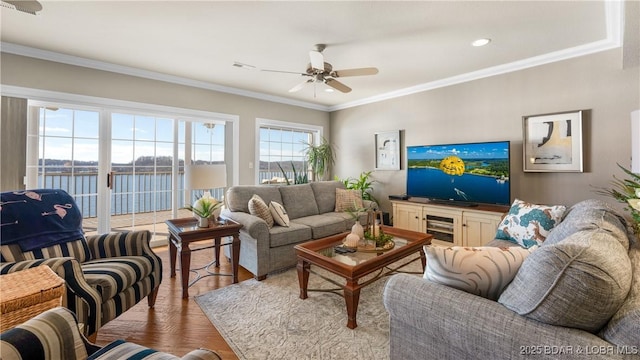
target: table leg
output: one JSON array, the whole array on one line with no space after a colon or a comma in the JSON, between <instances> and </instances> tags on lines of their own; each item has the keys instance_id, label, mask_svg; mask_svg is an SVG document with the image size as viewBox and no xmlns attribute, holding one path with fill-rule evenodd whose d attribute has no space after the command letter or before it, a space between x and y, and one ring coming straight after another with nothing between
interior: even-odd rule
<instances>
[{"instance_id":1,"label":"table leg","mask_svg":"<svg viewBox=\"0 0 640 360\"><path fill-rule=\"evenodd\" d=\"M176 257L177 251L176 246L174 243L175 239L172 234L169 237L169 243L170 263L170 278L174 278L176 274L175 272L176 266Z\"/></svg>"},{"instance_id":2,"label":"table leg","mask_svg":"<svg viewBox=\"0 0 640 360\"><path fill-rule=\"evenodd\" d=\"M221 241L220 237L216 237L214 240L214 251L215 267L220 267L220 247Z\"/></svg>"},{"instance_id":3,"label":"table leg","mask_svg":"<svg viewBox=\"0 0 640 360\"><path fill-rule=\"evenodd\" d=\"M188 244L182 244L180 251L181 267L182 296L182 298L188 298L189 277L189 273L191 257L191 251Z\"/></svg>"},{"instance_id":4,"label":"table leg","mask_svg":"<svg viewBox=\"0 0 640 360\"><path fill-rule=\"evenodd\" d=\"M308 296L307 292L308 284L309 277L310 263L306 262L302 259L299 259L297 265L297 269L300 291L299 295L301 299L306 299Z\"/></svg>"},{"instance_id":5,"label":"table leg","mask_svg":"<svg viewBox=\"0 0 640 360\"><path fill-rule=\"evenodd\" d=\"M238 272L239 264L240 244L240 240L237 234L233 236L231 248L231 262L233 278L233 283L239 283ZM217 255L219 250L216 250ZM218 261L218 259L215 260Z\"/></svg>"},{"instance_id":6,"label":"table leg","mask_svg":"<svg viewBox=\"0 0 640 360\"><path fill-rule=\"evenodd\" d=\"M426 267L426 256L424 251L421 247L419 251L422 267L423 272L425 271Z\"/></svg>"},{"instance_id":7,"label":"table leg","mask_svg":"<svg viewBox=\"0 0 640 360\"><path fill-rule=\"evenodd\" d=\"M347 283L344 288L344 296L346 304L348 318L347 327L351 329L355 329L357 327L356 316L359 300L360 292L360 288L357 283L357 281L347 280Z\"/></svg>"}]
</instances>

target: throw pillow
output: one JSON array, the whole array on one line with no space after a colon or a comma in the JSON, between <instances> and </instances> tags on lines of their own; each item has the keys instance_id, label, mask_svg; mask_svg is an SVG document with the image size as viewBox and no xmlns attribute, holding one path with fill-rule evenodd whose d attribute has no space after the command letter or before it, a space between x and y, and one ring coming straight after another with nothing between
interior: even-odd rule
<instances>
[{"instance_id":1,"label":"throw pillow","mask_svg":"<svg viewBox=\"0 0 640 360\"><path fill-rule=\"evenodd\" d=\"M509 212L504 218L498 227L496 235L496 239L508 240L516 243L525 248L542 244L550 232L561 220L566 207L561 205L555 206L536 205L516 199L512 205Z\"/></svg>"},{"instance_id":2,"label":"throw pillow","mask_svg":"<svg viewBox=\"0 0 640 360\"><path fill-rule=\"evenodd\" d=\"M269 209L274 220L278 225L282 226L289 227L290 221L286 211L284 207L280 204L276 202L271 201L269 205Z\"/></svg>"},{"instance_id":3,"label":"throw pillow","mask_svg":"<svg viewBox=\"0 0 640 360\"><path fill-rule=\"evenodd\" d=\"M254 194L248 202L248 206L250 214L259 217L264 220L269 228L273 227L274 223L274 220L268 207L261 197L256 194Z\"/></svg>"},{"instance_id":4,"label":"throw pillow","mask_svg":"<svg viewBox=\"0 0 640 360\"><path fill-rule=\"evenodd\" d=\"M427 264L424 275L425 279L455 288L490 299L496 300L514 277L524 260L537 246L527 249L519 247L458 247L424 246L427 259Z\"/></svg>"},{"instance_id":5,"label":"throw pillow","mask_svg":"<svg viewBox=\"0 0 640 360\"><path fill-rule=\"evenodd\" d=\"M353 210L357 208L363 208L363 203L360 191L356 190L342 189L336 188L336 197L335 212L343 212Z\"/></svg>"},{"instance_id":6,"label":"throw pillow","mask_svg":"<svg viewBox=\"0 0 640 360\"><path fill-rule=\"evenodd\" d=\"M631 263L627 251L614 236L605 231L596 229L577 232L560 242L553 244L545 244L526 258L516 276L498 299L504 306L521 315L547 324L575 328L593 332L602 328L623 304L631 287L632 275Z\"/></svg>"}]
</instances>

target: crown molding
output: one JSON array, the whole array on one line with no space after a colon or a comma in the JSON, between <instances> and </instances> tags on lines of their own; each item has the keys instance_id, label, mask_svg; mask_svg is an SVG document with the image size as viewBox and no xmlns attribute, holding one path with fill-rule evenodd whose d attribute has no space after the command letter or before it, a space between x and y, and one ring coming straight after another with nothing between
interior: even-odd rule
<instances>
[{"instance_id":1,"label":"crown molding","mask_svg":"<svg viewBox=\"0 0 640 360\"><path fill-rule=\"evenodd\" d=\"M328 111L328 106L307 102L295 100L288 98L250 91L182 77L131 67L100 61L54 52L6 42L0 42L0 52L23 56L60 63L116 73L187 86L231 94L263 100L306 108L323 111Z\"/></svg>"},{"instance_id":2,"label":"crown molding","mask_svg":"<svg viewBox=\"0 0 640 360\"><path fill-rule=\"evenodd\" d=\"M591 54L616 48L622 46L624 30L624 1L620 0L604 1L607 37L605 39L574 47L480 70L401 89L351 102L330 106L295 100L288 98L240 89L161 73L58 53L0 41L0 51L7 53L117 73L188 86L263 100L327 112L331 112L387 100L498 75Z\"/></svg>"},{"instance_id":3,"label":"crown molding","mask_svg":"<svg viewBox=\"0 0 640 360\"><path fill-rule=\"evenodd\" d=\"M542 65L613 49L622 46L624 29L624 1L604 1L607 37L602 40L533 57L513 62L479 70L402 89L355 101L329 107L330 112L373 103L444 87L526 69Z\"/></svg>"}]
</instances>

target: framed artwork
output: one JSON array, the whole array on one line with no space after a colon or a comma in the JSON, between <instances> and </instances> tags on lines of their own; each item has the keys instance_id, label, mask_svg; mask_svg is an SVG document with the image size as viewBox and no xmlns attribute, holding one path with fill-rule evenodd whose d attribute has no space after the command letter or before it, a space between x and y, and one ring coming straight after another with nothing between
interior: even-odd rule
<instances>
[{"instance_id":1,"label":"framed artwork","mask_svg":"<svg viewBox=\"0 0 640 360\"><path fill-rule=\"evenodd\" d=\"M375 137L374 141L375 145L375 170L400 170L400 130L393 130L395 131L379 132L375 133Z\"/></svg>"},{"instance_id":2,"label":"framed artwork","mask_svg":"<svg viewBox=\"0 0 640 360\"><path fill-rule=\"evenodd\" d=\"M582 122L583 116L583 110L558 113L527 116L523 116L523 168L525 172L583 172Z\"/></svg>"}]
</instances>

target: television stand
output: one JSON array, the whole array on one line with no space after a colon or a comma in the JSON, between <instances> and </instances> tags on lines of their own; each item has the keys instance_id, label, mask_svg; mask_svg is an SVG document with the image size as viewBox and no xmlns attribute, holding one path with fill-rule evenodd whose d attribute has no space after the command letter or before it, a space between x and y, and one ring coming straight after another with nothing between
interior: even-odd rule
<instances>
[{"instance_id":1,"label":"television stand","mask_svg":"<svg viewBox=\"0 0 640 360\"><path fill-rule=\"evenodd\" d=\"M410 198L409 201L397 200L392 200L393 212L393 227L433 234L432 244L448 246L482 246L495 238L497 228L503 217L509 210L509 206L504 206L475 203L462 203L455 201L430 201L425 198Z\"/></svg>"}]
</instances>

